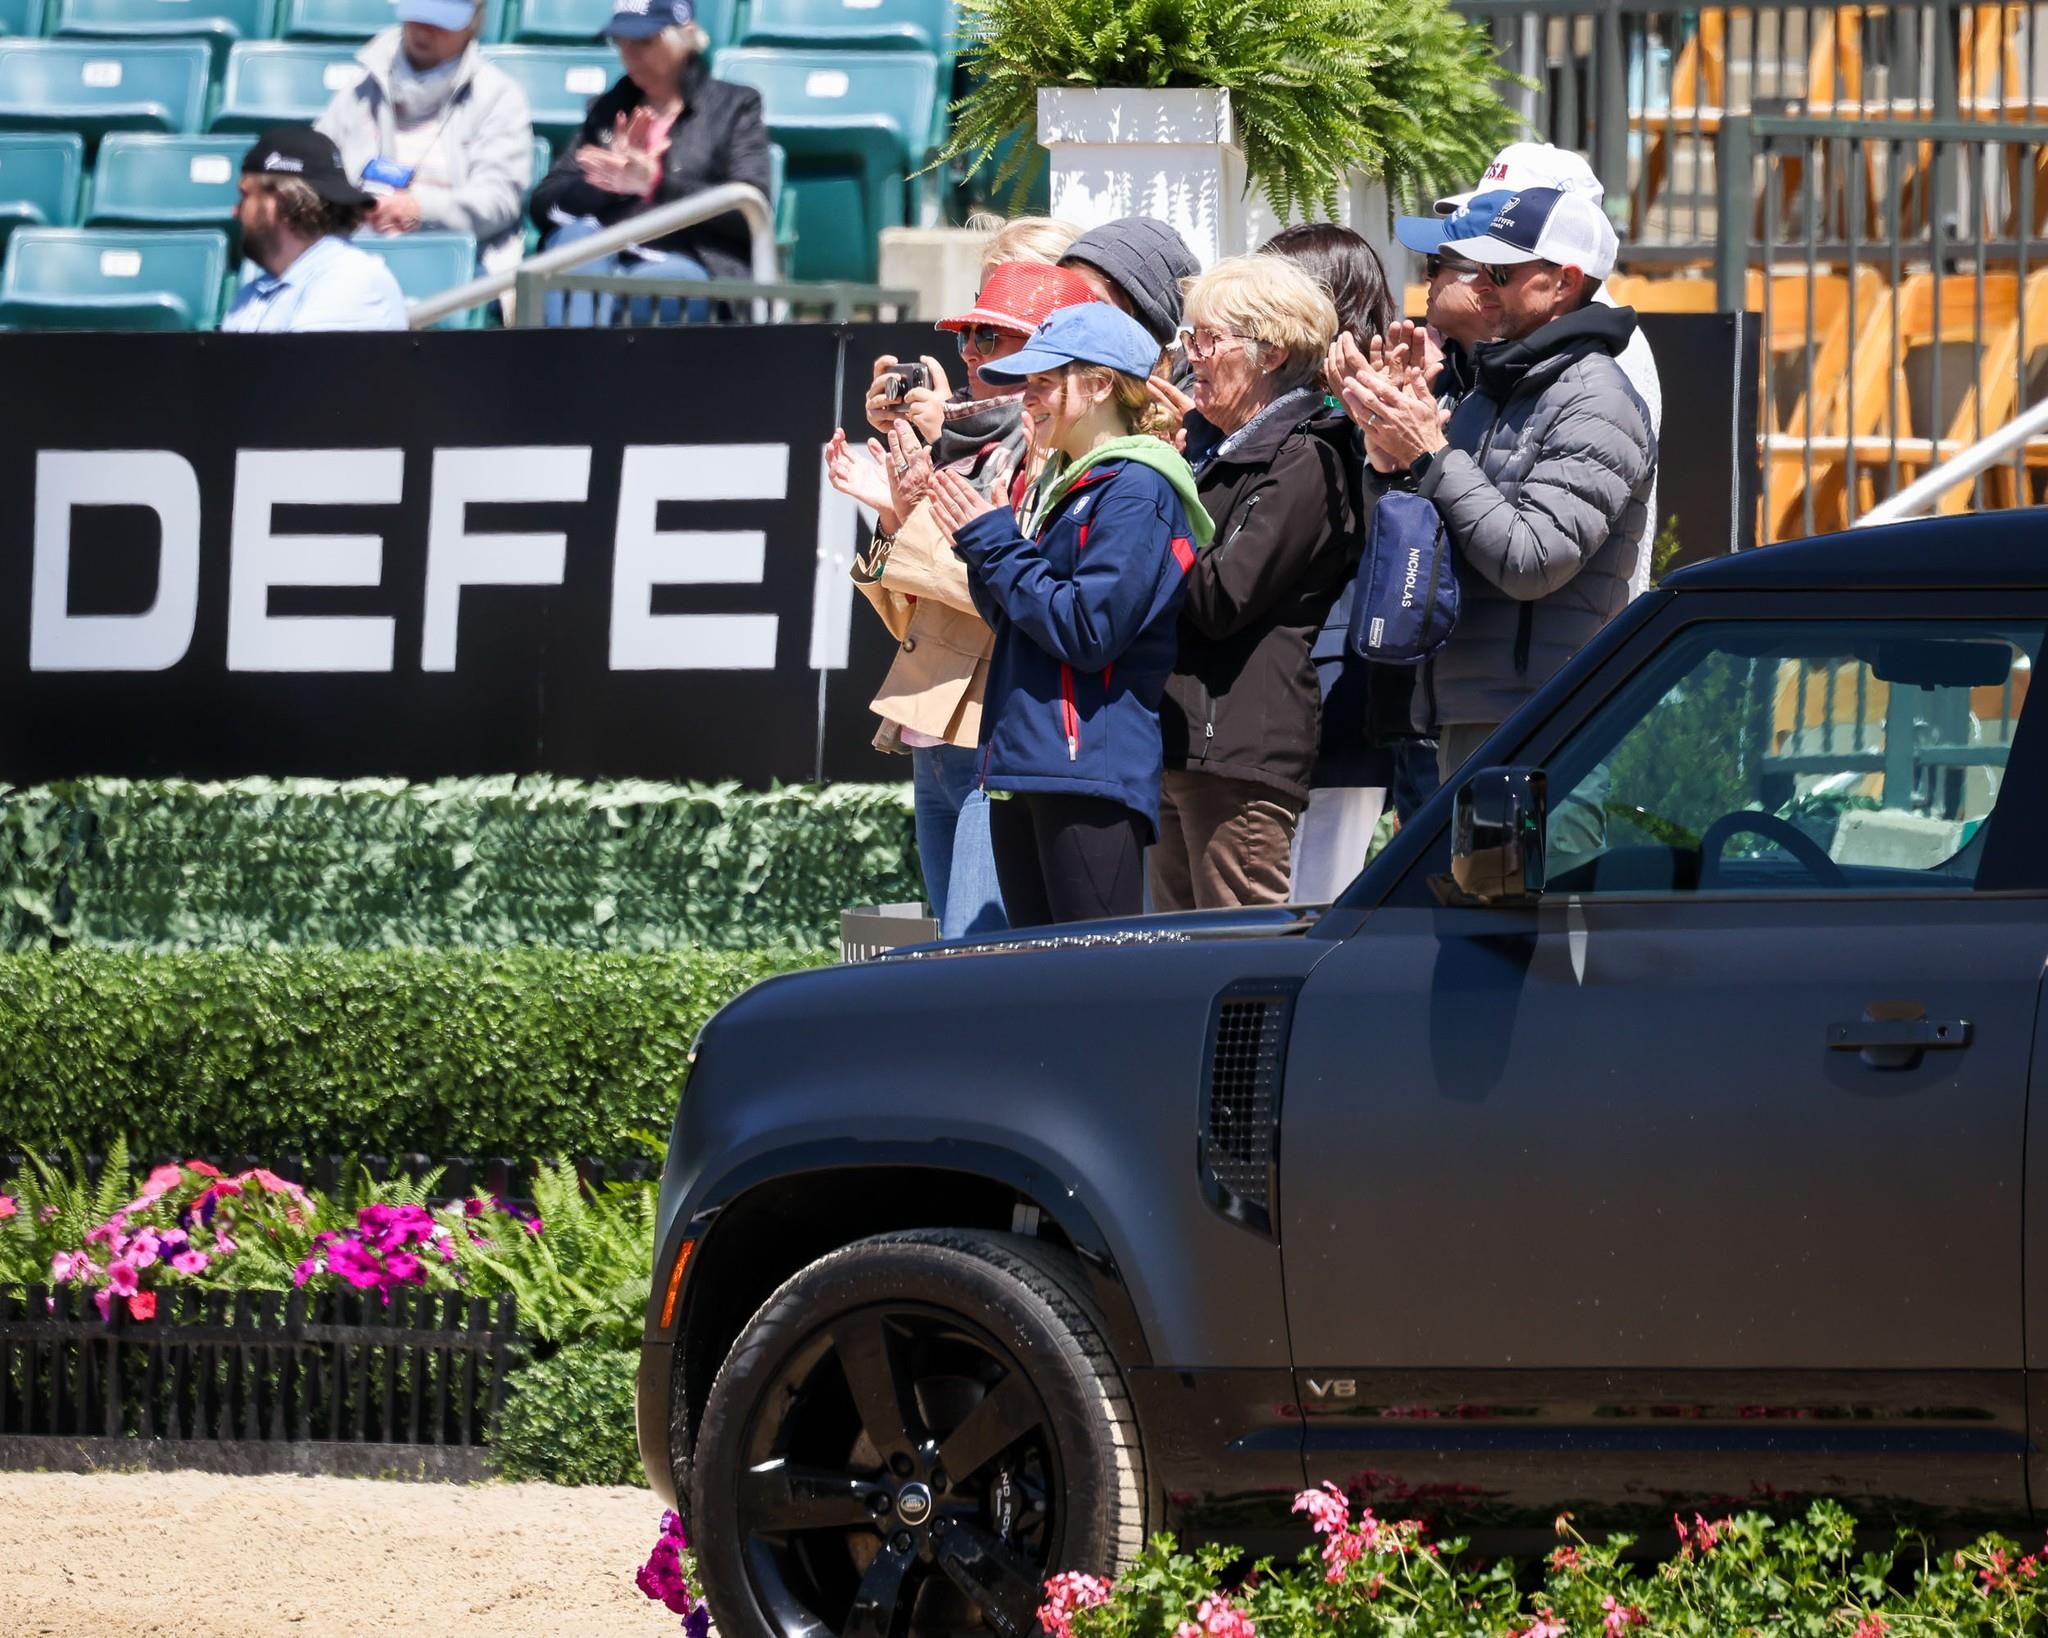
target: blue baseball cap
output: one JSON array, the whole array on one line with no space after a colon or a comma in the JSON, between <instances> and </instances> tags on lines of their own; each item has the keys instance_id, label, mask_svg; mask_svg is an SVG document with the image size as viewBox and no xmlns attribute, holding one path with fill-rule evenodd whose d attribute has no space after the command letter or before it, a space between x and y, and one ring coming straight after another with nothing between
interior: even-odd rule
<instances>
[{"instance_id":1,"label":"blue baseball cap","mask_svg":"<svg viewBox=\"0 0 2048 1638\"><path fill-rule=\"evenodd\" d=\"M1405 247L1421 255L1434 256L1446 245L1456 240L1482 237L1489 232L1497 215L1515 195L1512 191L1503 189L1475 195L1449 216L1405 216L1397 219L1395 229L1397 240Z\"/></svg>"},{"instance_id":2,"label":"blue baseball cap","mask_svg":"<svg viewBox=\"0 0 2048 1638\"><path fill-rule=\"evenodd\" d=\"M1160 345L1139 321L1115 307L1099 301L1062 308L1050 314L1018 352L978 367L982 380L1008 385L1019 383L1030 374L1056 370L1072 363L1099 364L1142 379L1150 374L1160 356Z\"/></svg>"},{"instance_id":3,"label":"blue baseball cap","mask_svg":"<svg viewBox=\"0 0 2048 1638\"><path fill-rule=\"evenodd\" d=\"M614 11L603 33L609 38L643 40L655 37L667 28L690 25L694 20L694 0L614 0Z\"/></svg>"},{"instance_id":4,"label":"blue baseball cap","mask_svg":"<svg viewBox=\"0 0 2048 1638\"><path fill-rule=\"evenodd\" d=\"M1535 261L1579 268L1587 279L1604 280L1612 274L1618 255L1618 237L1601 207L1587 195L1533 187L1516 193L1501 207L1485 235L1461 243L1458 252L1467 259L1486 265L1509 266Z\"/></svg>"}]
</instances>

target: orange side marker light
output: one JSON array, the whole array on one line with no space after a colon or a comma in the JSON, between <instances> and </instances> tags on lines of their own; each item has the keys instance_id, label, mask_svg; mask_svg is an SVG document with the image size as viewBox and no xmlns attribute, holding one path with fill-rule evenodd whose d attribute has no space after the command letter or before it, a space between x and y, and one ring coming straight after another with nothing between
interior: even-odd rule
<instances>
[{"instance_id":1,"label":"orange side marker light","mask_svg":"<svg viewBox=\"0 0 2048 1638\"><path fill-rule=\"evenodd\" d=\"M680 1287L695 1246L694 1240L686 1239L682 1243L670 1274L660 1321L661 1329L666 1331L672 1328Z\"/></svg>"}]
</instances>

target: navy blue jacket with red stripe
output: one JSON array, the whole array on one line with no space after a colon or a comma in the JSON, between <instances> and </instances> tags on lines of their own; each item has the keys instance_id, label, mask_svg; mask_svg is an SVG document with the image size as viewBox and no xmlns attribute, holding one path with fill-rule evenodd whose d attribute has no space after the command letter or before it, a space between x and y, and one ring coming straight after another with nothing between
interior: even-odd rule
<instances>
[{"instance_id":1,"label":"navy blue jacket with red stripe","mask_svg":"<svg viewBox=\"0 0 2048 1638\"><path fill-rule=\"evenodd\" d=\"M1090 794L1118 801L1142 815L1156 840L1162 761L1159 704L1177 658L1179 612L1195 548L1185 508L1166 476L1129 460L1106 462L1084 474L1041 522L1036 538L1026 538L1010 511L998 509L972 520L955 537L977 605L995 634L982 715L983 778L989 789Z\"/></svg>"}]
</instances>

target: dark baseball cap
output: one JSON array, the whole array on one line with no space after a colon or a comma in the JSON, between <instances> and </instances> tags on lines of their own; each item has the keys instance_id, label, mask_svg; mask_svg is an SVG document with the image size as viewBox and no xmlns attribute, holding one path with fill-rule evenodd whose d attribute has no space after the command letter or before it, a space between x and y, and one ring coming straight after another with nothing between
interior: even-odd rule
<instances>
[{"instance_id":1,"label":"dark baseball cap","mask_svg":"<svg viewBox=\"0 0 2048 1638\"><path fill-rule=\"evenodd\" d=\"M273 126L259 135L241 163L244 175L291 177L306 183L320 198L336 204L369 206L374 199L350 181L333 140L308 125Z\"/></svg>"},{"instance_id":2,"label":"dark baseball cap","mask_svg":"<svg viewBox=\"0 0 2048 1638\"><path fill-rule=\"evenodd\" d=\"M650 39L671 27L686 26L694 22L694 0L615 0L613 13L603 33L614 39Z\"/></svg>"}]
</instances>

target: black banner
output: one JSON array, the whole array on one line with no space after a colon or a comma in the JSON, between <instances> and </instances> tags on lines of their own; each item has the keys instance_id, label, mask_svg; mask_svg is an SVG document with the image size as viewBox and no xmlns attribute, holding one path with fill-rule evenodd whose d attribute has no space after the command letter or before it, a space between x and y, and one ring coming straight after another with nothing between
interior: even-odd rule
<instances>
[{"instance_id":1,"label":"black banner","mask_svg":"<svg viewBox=\"0 0 2048 1638\"><path fill-rule=\"evenodd\" d=\"M0 774L14 784L82 774L145 776L554 774L745 782L903 778L903 764L873 752L867 703L889 662L891 641L846 579L861 520L822 480L822 449L837 421L855 433L872 357L884 351L952 358L949 339L920 324L643 331L273 337L22 335L0 338L0 366L13 386L0 411ZM1689 432L1677 448L1668 422L1660 511L1678 515L1690 557L1735 545L1754 512L1754 410L1754 340L1743 363L1734 319L1650 320L1668 398Z\"/></svg>"}]
</instances>

